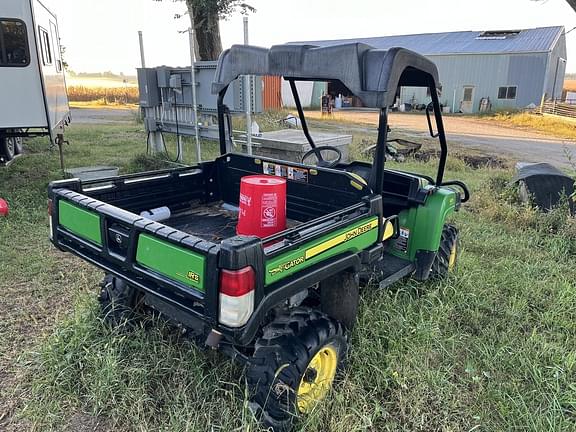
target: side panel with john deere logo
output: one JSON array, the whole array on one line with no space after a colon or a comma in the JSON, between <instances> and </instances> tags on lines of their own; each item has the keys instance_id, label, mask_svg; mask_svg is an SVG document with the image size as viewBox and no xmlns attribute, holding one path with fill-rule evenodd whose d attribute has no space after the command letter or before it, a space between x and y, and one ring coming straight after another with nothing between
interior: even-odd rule
<instances>
[{"instance_id":1,"label":"side panel with john deere logo","mask_svg":"<svg viewBox=\"0 0 576 432\"><path fill-rule=\"evenodd\" d=\"M375 243L378 239L378 217L363 219L365 220L327 235L303 245L297 249L286 253L267 261L266 264L266 274L265 281L266 285L271 284L312 265L343 252L349 251L358 252L366 248Z\"/></svg>"}]
</instances>

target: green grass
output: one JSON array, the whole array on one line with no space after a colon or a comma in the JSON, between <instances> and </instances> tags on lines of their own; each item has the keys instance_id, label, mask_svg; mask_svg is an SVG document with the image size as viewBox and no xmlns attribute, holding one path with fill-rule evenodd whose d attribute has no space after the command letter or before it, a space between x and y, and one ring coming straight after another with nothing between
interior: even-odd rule
<instances>
[{"instance_id":1,"label":"green grass","mask_svg":"<svg viewBox=\"0 0 576 432\"><path fill-rule=\"evenodd\" d=\"M453 218L461 233L461 256L456 273L446 281L422 283L408 280L386 290L364 287L358 324L352 335L352 347L345 372L329 399L299 423L299 431L498 431L502 430L565 431L576 429L576 224L566 219L561 209L545 216L516 203L513 192L506 185L512 174L505 170L469 168L460 159L449 159L447 178L463 179L472 187L473 199ZM57 152L48 152L45 140L35 140L27 144L28 154L0 172L0 196L9 200L13 212L0 222L0 430L257 431L258 427L247 408L242 370L216 352L199 350L173 328L154 318L147 317L140 328L113 330L102 323L95 298L101 273L75 257L56 251L47 240L46 183L60 177ZM140 125L117 126L74 126L70 130L66 156L68 166L104 164L120 166L123 172L170 165L143 155L146 137ZM397 168L434 174L435 160L428 163L391 164ZM214 155L217 147L208 143L205 154ZM174 145L171 140L167 145L173 157Z\"/></svg>"},{"instance_id":2,"label":"green grass","mask_svg":"<svg viewBox=\"0 0 576 432\"><path fill-rule=\"evenodd\" d=\"M512 112L502 111L492 114L482 115L481 118L483 119L497 122L506 126L511 126L524 129L531 132L541 132L550 136L572 140L576 139L576 123L567 120L565 121L559 118L553 118L541 115L524 112Z\"/></svg>"}]
</instances>

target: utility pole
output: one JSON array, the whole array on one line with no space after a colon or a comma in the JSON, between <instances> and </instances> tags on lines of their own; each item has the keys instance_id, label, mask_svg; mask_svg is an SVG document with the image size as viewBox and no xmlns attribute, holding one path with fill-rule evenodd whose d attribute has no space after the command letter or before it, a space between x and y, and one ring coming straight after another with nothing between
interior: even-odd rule
<instances>
[{"instance_id":1,"label":"utility pole","mask_svg":"<svg viewBox=\"0 0 576 432\"><path fill-rule=\"evenodd\" d=\"M196 86L195 63L195 37L194 30L191 26L189 30L190 58L191 58L191 81L192 91L193 113L195 125L195 138L197 158L197 163L201 163L201 152L199 135L198 116L197 103Z\"/></svg>"},{"instance_id":2,"label":"utility pole","mask_svg":"<svg viewBox=\"0 0 576 432\"><path fill-rule=\"evenodd\" d=\"M252 89L251 86L251 77L245 74L244 79L244 101L245 105L247 140L246 139L247 148L247 152L250 156L252 153L252 129L251 106ZM244 29L244 44L247 45L249 44L248 33L248 17L244 15L243 19Z\"/></svg>"},{"instance_id":3,"label":"utility pole","mask_svg":"<svg viewBox=\"0 0 576 432\"><path fill-rule=\"evenodd\" d=\"M145 64L144 45L143 42L143 35L142 31L138 31L139 43L140 51L141 63L141 67L144 68L146 67Z\"/></svg>"}]
</instances>

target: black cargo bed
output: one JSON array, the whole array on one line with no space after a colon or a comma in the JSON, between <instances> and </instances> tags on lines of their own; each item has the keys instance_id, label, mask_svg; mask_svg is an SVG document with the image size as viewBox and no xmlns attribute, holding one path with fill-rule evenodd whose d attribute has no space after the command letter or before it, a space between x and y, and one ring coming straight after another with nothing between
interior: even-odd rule
<instances>
[{"instance_id":1,"label":"black cargo bed","mask_svg":"<svg viewBox=\"0 0 576 432\"><path fill-rule=\"evenodd\" d=\"M161 222L166 225L184 232L214 243L219 243L224 239L232 237L236 235L236 227L238 220L238 212L223 207L224 203L222 201L205 205L195 205L192 209L174 214L170 219ZM289 228L296 226L300 223L290 219L286 221Z\"/></svg>"},{"instance_id":2,"label":"black cargo bed","mask_svg":"<svg viewBox=\"0 0 576 432\"><path fill-rule=\"evenodd\" d=\"M174 214L170 219L162 222L163 224L211 242L218 243L227 238L233 237L236 233L237 218L238 214L237 212L223 208L221 202L207 205L199 205L187 211Z\"/></svg>"}]
</instances>

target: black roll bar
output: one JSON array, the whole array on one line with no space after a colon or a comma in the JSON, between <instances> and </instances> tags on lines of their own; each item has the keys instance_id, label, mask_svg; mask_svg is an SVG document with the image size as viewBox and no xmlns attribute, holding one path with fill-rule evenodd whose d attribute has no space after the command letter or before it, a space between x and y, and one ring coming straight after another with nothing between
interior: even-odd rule
<instances>
[{"instance_id":1,"label":"black roll bar","mask_svg":"<svg viewBox=\"0 0 576 432\"><path fill-rule=\"evenodd\" d=\"M430 77L429 86L433 109L437 127L437 135L439 139L441 150L439 163L436 180L436 185L441 187L443 179L448 151L444 127L442 118L440 105L436 87L433 77Z\"/></svg>"},{"instance_id":2,"label":"black roll bar","mask_svg":"<svg viewBox=\"0 0 576 432\"><path fill-rule=\"evenodd\" d=\"M219 137L220 151L221 155L228 153L228 150L226 142L225 124L224 117L225 106L223 102L228 86L226 86L218 93L217 102L217 111L218 121Z\"/></svg>"},{"instance_id":3,"label":"black roll bar","mask_svg":"<svg viewBox=\"0 0 576 432\"><path fill-rule=\"evenodd\" d=\"M381 194L383 190L384 171L386 159L386 148L388 129L388 108L381 108L379 114L379 119L378 134L376 146L376 153L375 158L370 175L369 184L374 193Z\"/></svg>"},{"instance_id":4,"label":"black roll bar","mask_svg":"<svg viewBox=\"0 0 576 432\"><path fill-rule=\"evenodd\" d=\"M296 106L301 123L303 131L311 148L315 150L316 146L310 134L304 114L303 110L299 96L295 82L293 79L287 79L289 83L291 90Z\"/></svg>"}]
</instances>

